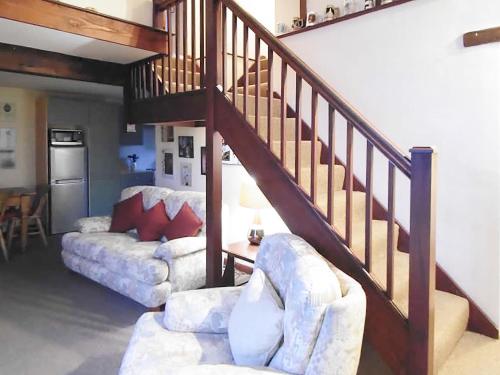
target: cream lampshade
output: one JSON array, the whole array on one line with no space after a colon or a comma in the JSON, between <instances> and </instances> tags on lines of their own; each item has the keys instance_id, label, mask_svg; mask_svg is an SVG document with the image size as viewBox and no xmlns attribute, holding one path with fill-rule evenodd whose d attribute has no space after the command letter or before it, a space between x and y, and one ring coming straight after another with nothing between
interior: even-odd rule
<instances>
[{"instance_id":1,"label":"cream lampshade","mask_svg":"<svg viewBox=\"0 0 500 375\"><path fill-rule=\"evenodd\" d=\"M259 245L264 236L264 232L260 215L260 210L271 207L271 205L262 193L253 179L248 178L241 184L240 191L240 206L254 210L254 217L248 233L248 239L251 244Z\"/></svg>"}]
</instances>

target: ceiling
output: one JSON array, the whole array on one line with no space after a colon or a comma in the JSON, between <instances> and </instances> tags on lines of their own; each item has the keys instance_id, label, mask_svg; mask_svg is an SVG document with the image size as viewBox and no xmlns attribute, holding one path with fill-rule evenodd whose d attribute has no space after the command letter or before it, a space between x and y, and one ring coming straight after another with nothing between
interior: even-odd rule
<instances>
[{"instance_id":1,"label":"ceiling","mask_svg":"<svg viewBox=\"0 0 500 375\"><path fill-rule=\"evenodd\" d=\"M81 95L99 97L109 99L115 101L121 101L123 96L122 93L122 87L86 82L38 76L6 72L0 71L0 87L10 87L21 88L52 93L61 93L73 95Z\"/></svg>"},{"instance_id":2,"label":"ceiling","mask_svg":"<svg viewBox=\"0 0 500 375\"><path fill-rule=\"evenodd\" d=\"M2 18L0 18L0 42L28 47L71 55L81 57L125 64L146 58L156 53L139 49L98 40L82 36L10 20Z\"/></svg>"}]
</instances>

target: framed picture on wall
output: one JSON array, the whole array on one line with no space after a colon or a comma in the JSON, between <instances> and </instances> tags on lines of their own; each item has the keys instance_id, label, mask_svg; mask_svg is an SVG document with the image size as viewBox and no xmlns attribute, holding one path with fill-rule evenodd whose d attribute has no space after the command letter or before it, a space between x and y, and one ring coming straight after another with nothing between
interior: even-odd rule
<instances>
[{"instance_id":1,"label":"framed picture on wall","mask_svg":"<svg viewBox=\"0 0 500 375\"><path fill-rule=\"evenodd\" d=\"M174 127L172 126L161 126L161 142L163 143L174 142Z\"/></svg>"},{"instance_id":2,"label":"framed picture on wall","mask_svg":"<svg viewBox=\"0 0 500 375\"><path fill-rule=\"evenodd\" d=\"M164 174L172 176L173 174L173 153L169 152L164 152Z\"/></svg>"},{"instance_id":3,"label":"framed picture on wall","mask_svg":"<svg viewBox=\"0 0 500 375\"><path fill-rule=\"evenodd\" d=\"M181 173L180 175L181 181L181 185L184 186L188 187L192 186L192 164L188 162L181 162L180 165L180 169Z\"/></svg>"},{"instance_id":4,"label":"framed picture on wall","mask_svg":"<svg viewBox=\"0 0 500 375\"><path fill-rule=\"evenodd\" d=\"M241 165L241 164L236 156L228 144L226 144L223 140L222 151L222 162L223 164L236 165Z\"/></svg>"},{"instance_id":5,"label":"framed picture on wall","mask_svg":"<svg viewBox=\"0 0 500 375\"><path fill-rule=\"evenodd\" d=\"M179 157L182 158L194 158L194 140L193 136L180 136L178 137L179 141Z\"/></svg>"},{"instance_id":6,"label":"framed picture on wall","mask_svg":"<svg viewBox=\"0 0 500 375\"><path fill-rule=\"evenodd\" d=\"M201 157L201 175L206 175L207 169L206 149L206 148L207 147L203 146L200 151Z\"/></svg>"}]
</instances>

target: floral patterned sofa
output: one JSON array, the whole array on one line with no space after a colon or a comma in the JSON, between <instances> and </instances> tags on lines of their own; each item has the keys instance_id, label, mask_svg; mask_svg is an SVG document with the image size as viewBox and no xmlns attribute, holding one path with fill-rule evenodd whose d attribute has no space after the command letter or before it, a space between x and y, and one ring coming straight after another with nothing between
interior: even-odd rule
<instances>
[{"instance_id":1,"label":"floral patterned sofa","mask_svg":"<svg viewBox=\"0 0 500 375\"><path fill-rule=\"evenodd\" d=\"M135 231L124 233L109 233L111 217L93 217L80 219L75 225L79 232L66 233L62 239L62 258L66 267L122 294L150 308L162 306L172 292L196 289L204 286L206 277L206 228L205 224L206 212L206 201L204 193L171 190L167 188L147 186L138 186L124 189L121 194L122 201L142 191L145 211L163 199L169 217L174 217L186 201L204 224L198 236L182 238L166 242L139 242Z\"/></svg>"},{"instance_id":2,"label":"floral patterned sofa","mask_svg":"<svg viewBox=\"0 0 500 375\"><path fill-rule=\"evenodd\" d=\"M336 268L322 257L305 240L290 234L275 234L263 239L254 267L263 271L284 303L284 336L269 364L264 367L237 366L233 357L228 330L233 309L238 302L242 287L194 290L172 294L167 301L165 312L147 313L140 317L122 362L120 375L210 374L214 375L235 374L265 374L269 373L319 375L355 375L358 367L364 328L366 301L364 291L357 282ZM331 277L331 272L337 277L340 296L331 303L322 298L329 289L324 276ZM318 264L318 259L328 265L320 277L313 266ZM302 356L300 368L293 362ZM250 343L252 339L247 336L243 339ZM312 309L320 312L311 314Z\"/></svg>"}]
</instances>

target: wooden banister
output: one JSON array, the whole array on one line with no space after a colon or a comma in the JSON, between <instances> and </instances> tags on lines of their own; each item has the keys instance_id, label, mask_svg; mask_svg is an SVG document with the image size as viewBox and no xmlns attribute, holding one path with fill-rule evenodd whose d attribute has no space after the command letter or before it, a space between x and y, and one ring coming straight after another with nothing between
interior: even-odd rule
<instances>
[{"instance_id":1,"label":"wooden banister","mask_svg":"<svg viewBox=\"0 0 500 375\"><path fill-rule=\"evenodd\" d=\"M410 177L411 173L411 168L409 160L392 142L376 129L365 119L316 73L303 61L271 33L252 16L241 8L234 0L221 0L244 24L250 25L253 32L263 41L277 54L299 75L322 97L328 102L347 120L351 122L358 131L371 141L376 148L390 160L394 163L397 168L407 176Z\"/></svg>"}]
</instances>

